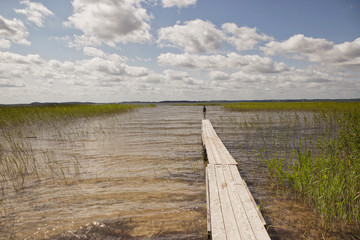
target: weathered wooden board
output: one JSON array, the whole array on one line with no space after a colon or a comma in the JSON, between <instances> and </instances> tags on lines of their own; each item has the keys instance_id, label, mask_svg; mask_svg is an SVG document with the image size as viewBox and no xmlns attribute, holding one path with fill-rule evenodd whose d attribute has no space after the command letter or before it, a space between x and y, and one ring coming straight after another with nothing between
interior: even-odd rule
<instances>
[{"instance_id":1,"label":"weathered wooden board","mask_svg":"<svg viewBox=\"0 0 360 240\"><path fill-rule=\"evenodd\" d=\"M207 152L209 164L232 164L237 165L237 163L228 151L216 133L211 124L209 120L202 120L202 140Z\"/></svg>"},{"instance_id":2,"label":"weathered wooden board","mask_svg":"<svg viewBox=\"0 0 360 240\"><path fill-rule=\"evenodd\" d=\"M227 240L231 239L250 240L269 240L270 238L265 228L266 224L247 186L245 182L241 177L237 168L237 163L233 158L221 141L212 126L209 120L203 120L202 125L202 140L208 156L208 164L206 168L206 181L208 221L208 231L211 232L212 239L216 239Z\"/></svg>"},{"instance_id":3,"label":"weathered wooden board","mask_svg":"<svg viewBox=\"0 0 360 240\"><path fill-rule=\"evenodd\" d=\"M223 237L226 236L222 214L221 205L216 179L215 172L213 168L207 168L209 185L208 193L209 197L210 214L212 239L216 240L218 239L220 240L227 239Z\"/></svg>"}]
</instances>

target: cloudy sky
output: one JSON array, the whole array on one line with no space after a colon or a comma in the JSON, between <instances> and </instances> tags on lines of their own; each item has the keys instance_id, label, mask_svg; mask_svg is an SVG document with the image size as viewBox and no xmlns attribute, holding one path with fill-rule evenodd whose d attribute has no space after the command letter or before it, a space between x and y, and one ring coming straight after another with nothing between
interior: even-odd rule
<instances>
[{"instance_id":1,"label":"cloudy sky","mask_svg":"<svg viewBox=\"0 0 360 240\"><path fill-rule=\"evenodd\" d=\"M48 0L0 0L0 103L60 102L71 101L111 102L126 101L199 100L247 100L280 99L360 98L360 0L354 0L185 0L74 0L70 1Z\"/></svg>"}]
</instances>

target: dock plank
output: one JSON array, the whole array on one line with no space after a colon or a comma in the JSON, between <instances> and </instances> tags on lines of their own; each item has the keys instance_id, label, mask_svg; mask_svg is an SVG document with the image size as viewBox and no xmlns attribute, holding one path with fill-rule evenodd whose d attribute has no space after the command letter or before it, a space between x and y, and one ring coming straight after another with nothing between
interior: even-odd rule
<instances>
[{"instance_id":1,"label":"dock plank","mask_svg":"<svg viewBox=\"0 0 360 240\"><path fill-rule=\"evenodd\" d=\"M252 196L250 191L247 186L246 182L242 179L239 173L237 168L231 168L230 171L232 176L233 176L235 183L238 187L240 189L241 187L241 190L242 196L245 202L245 204L252 204L252 206L249 206L246 208L250 209L251 207L256 210L258 217L259 215L260 220L265 227L266 223L255 201ZM246 198L246 202L245 200Z\"/></svg>"},{"instance_id":2,"label":"dock plank","mask_svg":"<svg viewBox=\"0 0 360 240\"><path fill-rule=\"evenodd\" d=\"M223 144L219 138L216 139L219 139L215 142L215 146L217 150L217 151L221 157L221 164L233 165L237 165L237 162L235 160L228 151L226 147Z\"/></svg>"},{"instance_id":3,"label":"dock plank","mask_svg":"<svg viewBox=\"0 0 360 240\"><path fill-rule=\"evenodd\" d=\"M219 195L218 191L218 187L216 182L215 169L211 167L208 166L206 169L208 173L209 183L209 188L208 192L210 201L209 207L210 206L211 231L211 233L212 239L217 240L225 240L224 236L226 236L225 230L222 213Z\"/></svg>"},{"instance_id":4,"label":"dock plank","mask_svg":"<svg viewBox=\"0 0 360 240\"><path fill-rule=\"evenodd\" d=\"M207 230L209 234L211 231L211 222L210 211L210 207L209 190L209 186L208 173L207 168L205 172L206 182L206 194L207 192L206 196L207 210Z\"/></svg>"},{"instance_id":5,"label":"dock plank","mask_svg":"<svg viewBox=\"0 0 360 240\"><path fill-rule=\"evenodd\" d=\"M234 215L230 197L229 196L228 188L229 186L227 182L225 180L224 173L221 165L215 165L214 167L215 169L216 179L218 187L219 196L221 200L221 206L224 223L226 234L226 239L241 239L236 220Z\"/></svg>"},{"instance_id":6,"label":"dock plank","mask_svg":"<svg viewBox=\"0 0 360 240\"><path fill-rule=\"evenodd\" d=\"M202 131L203 142L205 146L208 146L209 150L209 154L212 156L208 158L210 164L237 164L237 163L228 151L216 133L211 124L209 120L203 120L203 124Z\"/></svg>"},{"instance_id":7,"label":"dock plank","mask_svg":"<svg viewBox=\"0 0 360 240\"><path fill-rule=\"evenodd\" d=\"M206 168L206 186L207 196L208 218L208 229L211 233L212 239L223 239L227 240L231 239L248 240L268 240L270 238L265 228L266 223L259 210L245 182L241 177L237 167L237 163L226 148L214 130L209 120L202 120L202 133L201 133L203 144L208 156L208 164Z\"/></svg>"},{"instance_id":8,"label":"dock plank","mask_svg":"<svg viewBox=\"0 0 360 240\"><path fill-rule=\"evenodd\" d=\"M234 180L232 177L230 170L231 167L236 167L233 165L224 165L223 167L222 165L224 176L225 176L225 180L228 184L229 194L230 198L232 201L232 207L233 211L237 224L238 229L241 237L240 239L252 240L256 240L255 236L253 233L252 228L246 216L246 213L241 201L236 191L237 191Z\"/></svg>"}]
</instances>

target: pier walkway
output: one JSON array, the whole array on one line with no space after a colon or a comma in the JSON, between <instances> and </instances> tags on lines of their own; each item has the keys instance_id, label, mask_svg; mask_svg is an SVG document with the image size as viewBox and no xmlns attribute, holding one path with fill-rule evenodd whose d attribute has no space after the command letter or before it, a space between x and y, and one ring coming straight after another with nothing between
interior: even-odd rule
<instances>
[{"instance_id":1,"label":"pier walkway","mask_svg":"<svg viewBox=\"0 0 360 240\"><path fill-rule=\"evenodd\" d=\"M250 240L271 240L265 228L266 224L247 186L245 182L241 177L237 168L237 163L228 151L214 130L209 120L202 120L202 142L207 154L208 162L206 169L207 214L207 222L208 230L211 234L212 239L227 240L233 239Z\"/></svg>"}]
</instances>

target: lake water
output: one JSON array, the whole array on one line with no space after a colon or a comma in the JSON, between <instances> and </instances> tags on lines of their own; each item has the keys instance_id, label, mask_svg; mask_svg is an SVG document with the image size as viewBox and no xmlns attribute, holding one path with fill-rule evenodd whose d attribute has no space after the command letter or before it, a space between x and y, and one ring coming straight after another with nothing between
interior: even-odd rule
<instances>
[{"instance_id":1,"label":"lake water","mask_svg":"<svg viewBox=\"0 0 360 240\"><path fill-rule=\"evenodd\" d=\"M205 166L202 156L201 133L202 106L178 106L161 105L153 108L145 108L119 115L88 120L80 120L57 129L45 128L33 133L35 136L26 139L34 154L40 158L46 158L61 167L64 175L51 177L41 176L25 184L23 189L16 192L8 190L4 203L6 215L2 219L0 227L0 239L69 239L207 239L206 219ZM272 239L299 239L300 235L307 239L319 239L324 233L318 226L319 217L309 207L290 196L278 193L270 187L271 183L263 163L256 161L250 153L258 147L249 143L250 136L234 130L233 119L242 119L244 113L228 112L217 106L208 106L208 117L230 152L239 163L240 173L247 183L256 201L260 203L266 219Z\"/></svg>"}]
</instances>

